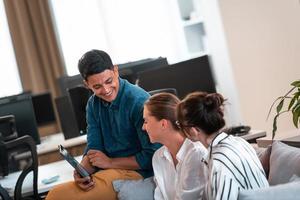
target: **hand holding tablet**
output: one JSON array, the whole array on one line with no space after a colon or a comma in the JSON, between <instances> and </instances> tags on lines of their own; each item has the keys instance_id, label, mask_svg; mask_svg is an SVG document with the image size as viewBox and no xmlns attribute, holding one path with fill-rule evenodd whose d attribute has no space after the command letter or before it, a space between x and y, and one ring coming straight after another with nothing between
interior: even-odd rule
<instances>
[{"instance_id":1,"label":"hand holding tablet","mask_svg":"<svg viewBox=\"0 0 300 200\"><path fill-rule=\"evenodd\" d=\"M70 154L69 155L68 151L61 145L58 146L59 152L68 163L79 173L81 177L85 177L90 176L90 175L84 167Z\"/></svg>"}]
</instances>

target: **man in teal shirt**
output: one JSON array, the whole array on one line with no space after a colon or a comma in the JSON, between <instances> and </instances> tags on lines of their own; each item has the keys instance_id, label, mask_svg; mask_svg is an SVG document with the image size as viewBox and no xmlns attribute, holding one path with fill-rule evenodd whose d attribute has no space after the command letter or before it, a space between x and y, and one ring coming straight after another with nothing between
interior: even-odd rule
<instances>
[{"instance_id":1,"label":"man in teal shirt","mask_svg":"<svg viewBox=\"0 0 300 200\"><path fill-rule=\"evenodd\" d=\"M151 144L147 134L142 130L143 120L143 105L150 95L140 88L119 77L118 67L113 65L109 55L106 52L98 50L91 50L83 55L79 61L78 68L86 86L93 91L94 95L89 100L87 104L87 147L83 158L81 162L84 168L88 170L91 176L83 178L75 171L74 174L75 185L74 182L64 184L55 188L49 192L47 199L65 199L66 195L70 199L103 199L108 200L117 198L116 194L112 186L112 181L118 179L134 179L145 178L153 175L152 166L152 157L155 150L161 146L158 144Z\"/></svg>"}]
</instances>

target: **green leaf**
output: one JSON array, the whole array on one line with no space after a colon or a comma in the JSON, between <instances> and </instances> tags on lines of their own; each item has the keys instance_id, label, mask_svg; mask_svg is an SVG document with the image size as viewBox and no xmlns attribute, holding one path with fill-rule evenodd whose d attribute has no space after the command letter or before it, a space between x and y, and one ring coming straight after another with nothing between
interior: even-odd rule
<instances>
[{"instance_id":1,"label":"green leaf","mask_svg":"<svg viewBox=\"0 0 300 200\"><path fill-rule=\"evenodd\" d=\"M284 113L288 112L288 110L284 110L286 111L283 111L279 113L276 114L273 120L273 124L272 135L272 141L274 139L276 131L277 131L277 121L279 116Z\"/></svg>"},{"instance_id":2,"label":"green leaf","mask_svg":"<svg viewBox=\"0 0 300 200\"><path fill-rule=\"evenodd\" d=\"M299 80L292 82L291 85L296 87L300 87L300 80Z\"/></svg>"},{"instance_id":3,"label":"green leaf","mask_svg":"<svg viewBox=\"0 0 300 200\"><path fill-rule=\"evenodd\" d=\"M277 113L281 113L280 112L283 106L284 102L284 97L277 106L276 108L277 112Z\"/></svg>"},{"instance_id":4,"label":"green leaf","mask_svg":"<svg viewBox=\"0 0 300 200\"><path fill-rule=\"evenodd\" d=\"M292 96L297 96L295 95L299 96L300 92L300 91L298 91L294 93L293 92ZM300 89L300 88L299 87L299 89Z\"/></svg>"},{"instance_id":5,"label":"green leaf","mask_svg":"<svg viewBox=\"0 0 300 200\"><path fill-rule=\"evenodd\" d=\"M293 114L294 112L299 112L300 106L300 101L299 99L292 109ZM297 110L298 110L299 111L297 111Z\"/></svg>"},{"instance_id":6,"label":"green leaf","mask_svg":"<svg viewBox=\"0 0 300 200\"><path fill-rule=\"evenodd\" d=\"M295 96L294 96L290 102L288 108L289 111L290 109L293 105L296 99Z\"/></svg>"},{"instance_id":7,"label":"green leaf","mask_svg":"<svg viewBox=\"0 0 300 200\"><path fill-rule=\"evenodd\" d=\"M274 139L276 131L277 131L277 121L279 114L278 114L274 117L273 122L272 136L272 141Z\"/></svg>"},{"instance_id":8,"label":"green leaf","mask_svg":"<svg viewBox=\"0 0 300 200\"><path fill-rule=\"evenodd\" d=\"M298 128L298 127L299 115L300 117L299 113L293 113L293 122L295 127Z\"/></svg>"},{"instance_id":9,"label":"green leaf","mask_svg":"<svg viewBox=\"0 0 300 200\"><path fill-rule=\"evenodd\" d=\"M289 111L291 108L294 104L296 100L298 100L300 93L300 92L297 92L292 95L294 95L289 104L288 109Z\"/></svg>"},{"instance_id":10,"label":"green leaf","mask_svg":"<svg viewBox=\"0 0 300 200\"><path fill-rule=\"evenodd\" d=\"M274 105L279 99L283 99L285 97L281 96L279 97L275 100L273 102L269 110L267 117L268 120L269 117L271 112Z\"/></svg>"},{"instance_id":11,"label":"green leaf","mask_svg":"<svg viewBox=\"0 0 300 200\"><path fill-rule=\"evenodd\" d=\"M298 128L299 123L300 111L300 104L298 105L297 105L292 113L293 115L293 122L296 128Z\"/></svg>"}]
</instances>

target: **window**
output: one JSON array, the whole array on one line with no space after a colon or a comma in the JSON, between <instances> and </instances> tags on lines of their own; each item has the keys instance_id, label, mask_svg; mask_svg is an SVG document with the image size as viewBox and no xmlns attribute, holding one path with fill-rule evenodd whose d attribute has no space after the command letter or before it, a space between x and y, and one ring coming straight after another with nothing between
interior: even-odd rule
<instances>
[{"instance_id":1,"label":"window","mask_svg":"<svg viewBox=\"0 0 300 200\"><path fill-rule=\"evenodd\" d=\"M0 0L0 39L1 43L0 54L0 97L7 96L15 94L22 92L22 88L16 61L11 38L9 31L6 15L3 0Z\"/></svg>"},{"instance_id":2,"label":"window","mask_svg":"<svg viewBox=\"0 0 300 200\"><path fill-rule=\"evenodd\" d=\"M111 56L115 64L119 64L146 58L155 58L160 56L167 57L169 62L181 56L182 47L180 47L181 42L176 35L177 32L168 3L170 1L152 0L91 0L87 1L83 0L74 0L71 2L68 0L51 0L58 36L60 40L61 47L65 62L68 75L73 75L78 74L77 63L82 54L91 49L101 49L107 51Z\"/></svg>"}]
</instances>

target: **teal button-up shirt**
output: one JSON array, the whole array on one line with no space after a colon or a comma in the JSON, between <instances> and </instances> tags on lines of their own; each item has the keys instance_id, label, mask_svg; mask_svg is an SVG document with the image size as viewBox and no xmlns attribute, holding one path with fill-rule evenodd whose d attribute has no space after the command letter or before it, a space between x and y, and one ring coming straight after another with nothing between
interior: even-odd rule
<instances>
[{"instance_id":1,"label":"teal button-up shirt","mask_svg":"<svg viewBox=\"0 0 300 200\"><path fill-rule=\"evenodd\" d=\"M109 103L106 102L94 95L90 98L87 104L87 145L86 152L90 149L94 149L99 150L106 154L107 156L112 158L119 157L135 156L136 160L142 170L136 170L145 178L153 175L152 164L152 157L155 150L160 147L160 145L151 143L146 132L142 130L143 120L143 103L149 98L149 94L139 87L131 84L126 80L119 78L120 87L116 98L113 102Z\"/></svg>"}]
</instances>

